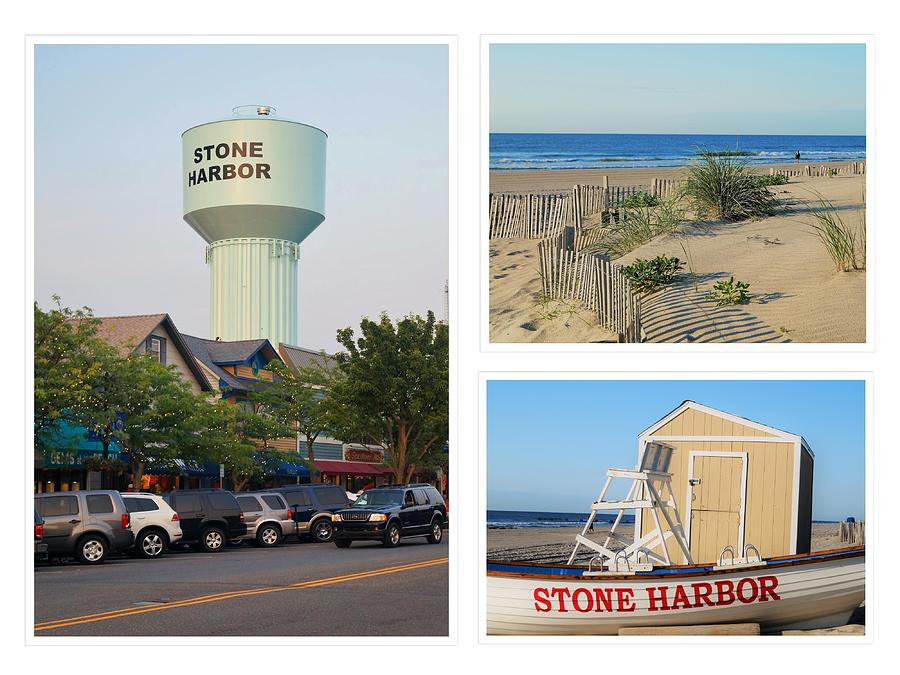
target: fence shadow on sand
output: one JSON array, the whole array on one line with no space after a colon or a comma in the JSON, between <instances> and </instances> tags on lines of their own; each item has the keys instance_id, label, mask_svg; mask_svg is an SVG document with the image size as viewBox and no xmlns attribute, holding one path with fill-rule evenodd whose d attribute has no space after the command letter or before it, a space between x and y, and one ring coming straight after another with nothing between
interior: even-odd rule
<instances>
[{"instance_id":1,"label":"fence shadow on sand","mask_svg":"<svg viewBox=\"0 0 900 675\"><path fill-rule=\"evenodd\" d=\"M695 342L714 342L733 343L742 342L765 343L787 343L791 340L740 306L719 307L706 298L707 291L695 288L691 282L682 282L648 295L642 301L642 326L648 342L690 343ZM709 278L727 277L727 274L705 275Z\"/></svg>"}]
</instances>

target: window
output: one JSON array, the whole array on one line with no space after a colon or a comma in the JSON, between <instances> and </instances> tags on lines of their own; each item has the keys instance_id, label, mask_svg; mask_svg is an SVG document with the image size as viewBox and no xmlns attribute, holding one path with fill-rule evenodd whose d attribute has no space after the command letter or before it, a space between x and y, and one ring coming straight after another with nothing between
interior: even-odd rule
<instances>
[{"instance_id":1,"label":"window","mask_svg":"<svg viewBox=\"0 0 900 675\"><path fill-rule=\"evenodd\" d=\"M38 510L43 517L76 515L79 513L78 500L76 496L61 496L57 497L42 497L37 500L37 506Z\"/></svg>"},{"instance_id":2,"label":"window","mask_svg":"<svg viewBox=\"0 0 900 675\"><path fill-rule=\"evenodd\" d=\"M197 495L172 495L173 500L172 507L178 512L197 512L201 511L201 506L199 498Z\"/></svg>"},{"instance_id":3,"label":"window","mask_svg":"<svg viewBox=\"0 0 900 675\"><path fill-rule=\"evenodd\" d=\"M414 491L417 505L426 505L430 504L429 498L424 490L418 489Z\"/></svg>"},{"instance_id":4,"label":"window","mask_svg":"<svg viewBox=\"0 0 900 675\"><path fill-rule=\"evenodd\" d=\"M160 510L157 503L151 499L132 497L123 497L126 508L129 513L152 511Z\"/></svg>"},{"instance_id":5,"label":"window","mask_svg":"<svg viewBox=\"0 0 900 675\"><path fill-rule=\"evenodd\" d=\"M263 501L272 509L277 510L281 510L287 508L283 500L279 496L275 495L266 495L262 497Z\"/></svg>"},{"instance_id":6,"label":"window","mask_svg":"<svg viewBox=\"0 0 900 675\"><path fill-rule=\"evenodd\" d=\"M157 336L151 336L147 339L146 346L146 352L155 360L162 364L166 364L165 351L165 339Z\"/></svg>"},{"instance_id":7,"label":"window","mask_svg":"<svg viewBox=\"0 0 900 675\"><path fill-rule=\"evenodd\" d=\"M251 496L236 497L242 511L247 512L253 512L262 510L262 506L256 498Z\"/></svg>"},{"instance_id":8,"label":"window","mask_svg":"<svg viewBox=\"0 0 900 675\"><path fill-rule=\"evenodd\" d=\"M407 491L404 495L404 506L410 507L415 505L415 500L412 491Z\"/></svg>"},{"instance_id":9,"label":"window","mask_svg":"<svg viewBox=\"0 0 900 675\"><path fill-rule=\"evenodd\" d=\"M343 506L347 503L348 499L343 489L336 487L317 488L316 495L318 500L321 504L331 506L338 505Z\"/></svg>"},{"instance_id":10,"label":"window","mask_svg":"<svg viewBox=\"0 0 900 675\"><path fill-rule=\"evenodd\" d=\"M236 500L233 495L226 493L209 493L209 502L212 508L219 510L240 510Z\"/></svg>"},{"instance_id":11,"label":"window","mask_svg":"<svg viewBox=\"0 0 900 675\"><path fill-rule=\"evenodd\" d=\"M96 514L114 513L113 503L109 494L99 494L97 495L87 495L85 499L87 507L89 513Z\"/></svg>"},{"instance_id":12,"label":"window","mask_svg":"<svg viewBox=\"0 0 900 675\"><path fill-rule=\"evenodd\" d=\"M288 503L291 507L298 506L311 506L311 501L308 495L302 491L291 491L293 492L283 493Z\"/></svg>"}]
</instances>

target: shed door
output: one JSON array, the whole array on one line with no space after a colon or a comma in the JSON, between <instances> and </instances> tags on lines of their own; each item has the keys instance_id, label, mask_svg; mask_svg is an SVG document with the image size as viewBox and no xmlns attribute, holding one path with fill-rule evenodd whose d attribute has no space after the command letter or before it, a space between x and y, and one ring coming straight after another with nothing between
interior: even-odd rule
<instances>
[{"instance_id":1,"label":"shed door","mask_svg":"<svg viewBox=\"0 0 900 675\"><path fill-rule=\"evenodd\" d=\"M730 545L734 548L736 557L741 555L740 547L741 518L743 455L721 456L693 455L692 460L690 543L691 554L695 563L717 562L724 547Z\"/></svg>"}]
</instances>

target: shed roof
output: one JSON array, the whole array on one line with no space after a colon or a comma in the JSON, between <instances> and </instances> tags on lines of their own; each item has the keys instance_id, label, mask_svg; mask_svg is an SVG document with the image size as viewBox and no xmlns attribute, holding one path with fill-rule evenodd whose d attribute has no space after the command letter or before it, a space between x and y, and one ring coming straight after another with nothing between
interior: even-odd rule
<instances>
[{"instance_id":1,"label":"shed roof","mask_svg":"<svg viewBox=\"0 0 900 675\"><path fill-rule=\"evenodd\" d=\"M689 400L685 400L681 404L641 432L640 437L650 436L656 431L685 411L691 409L707 414L716 416L782 438L786 438L796 442L800 442L802 447L814 458L814 455L806 440L800 435L773 427L730 413L726 412Z\"/></svg>"}]
</instances>

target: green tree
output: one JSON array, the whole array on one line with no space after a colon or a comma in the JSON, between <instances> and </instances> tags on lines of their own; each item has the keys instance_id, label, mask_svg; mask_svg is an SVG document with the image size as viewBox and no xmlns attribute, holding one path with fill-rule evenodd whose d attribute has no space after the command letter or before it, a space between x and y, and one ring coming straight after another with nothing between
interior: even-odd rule
<instances>
[{"instance_id":1,"label":"green tree","mask_svg":"<svg viewBox=\"0 0 900 675\"><path fill-rule=\"evenodd\" d=\"M106 345L95 336L100 321L92 317L90 308L75 310L61 307L59 296L54 296L56 308L44 312L35 301L34 306L34 436L35 452L42 452L51 447L55 431L60 423L77 424L79 410L85 405L93 379L99 367L98 352L106 350Z\"/></svg>"},{"instance_id":2,"label":"green tree","mask_svg":"<svg viewBox=\"0 0 900 675\"><path fill-rule=\"evenodd\" d=\"M275 375L274 383L268 390L267 394L272 408L280 418L305 437L307 465L314 469L315 454L314 445L319 435L329 429L328 401L327 394L331 377L327 368L327 357L323 357L321 367L303 368L295 371L281 361L275 360L267 366ZM319 482L319 475L312 471L313 482Z\"/></svg>"},{"instance_id":3,"label":"green tree","mask_svg":"<svg viewBox=\"0 0 900 675\"><path fill-rule=\"evenodd\" d=\"M137 387L133 395L143 397L142 402L131 400L132 414L124 419L123 440L127 447L130 458L133 484L138 487L148 463L153 462L160 465L173 464L175 459L203 461L206 455L201 438L206 430L204 426L209 420L207 408L213 405L206 394L194 394L189 384L173 366L162 365L148 356L138 356L138 364L143 375L137 380L145 386Z\"/></svg>"},{"instance_id":4,"label":"green tree","mask_svg":"<svg viewBox=\"0 0 900 675\"><path fill-rule=\"evenodd\" d=\"M386 448L386 463L393 471L396 482L407 482L418 464L433 461L436 451L447 440L449 423L449 334L447 324L436 321L432 311L425 317L410 315L398 321L396 327L385 313L378 322L363 318L357 340L351 327L339 330L336 338L346 351L335 355L342 376L334 378L329 390L335 430L346 440L370 439Z\"/></svg>"}]
</instances>

